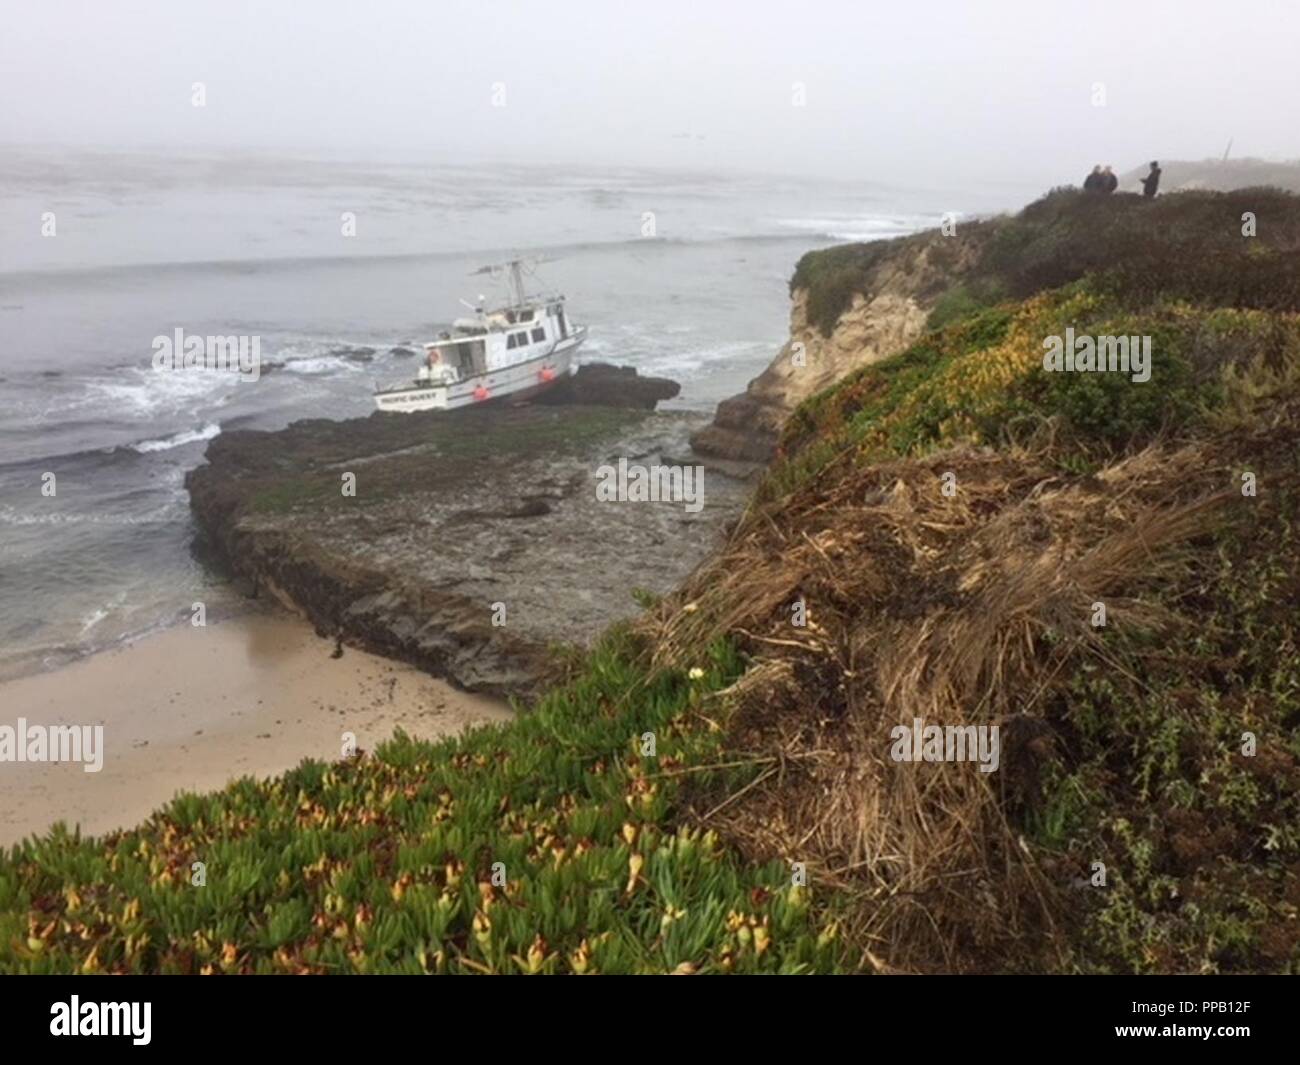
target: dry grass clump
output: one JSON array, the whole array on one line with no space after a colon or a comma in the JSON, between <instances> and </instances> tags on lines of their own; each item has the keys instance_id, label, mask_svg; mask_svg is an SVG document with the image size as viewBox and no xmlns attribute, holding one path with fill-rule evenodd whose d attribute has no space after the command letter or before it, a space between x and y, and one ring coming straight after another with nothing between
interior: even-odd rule
<instances>
[{"instance_id":1,"label":"dry grass clump","mask_svg":"<svg viewBox=\"0 0 1300 1065\"><path fill-rule=\"evenodd\" d=\"M1104 662L1106 651L1093 626L1093 603L1105 603L1107 624L1160 635L1184 624L1140 589L1183 568L1189 541L1210 531L1239 492L1230 463L1208 445L1163 443L1119 460L1094 477L1067 477L1043 454L964 449L864 467L845 457L773 507L753 507L722 552L650 617L659 664L689 665L694 650L720 634L732 634L753 657L752 669L731 689L731 747L754 754L763 771L738 796L698 795L697 812L756 858L806 862L812 880L853 891L864 963L888 971L1012 967L1012 952L1048 964L1062 885L1046 877L1007 819L1006 810L1034 790L1038 768L1057 741L1040 711L1069 664L1086 655ZM984 774L975 762L896 762L890 758L890 730L920 717L926 725L1000 725L1001 767ZM806 626L793 624L796 601L806 606ZM945 474L955 474L955 492L943 493Z\"/></svg>"}]
</instances>

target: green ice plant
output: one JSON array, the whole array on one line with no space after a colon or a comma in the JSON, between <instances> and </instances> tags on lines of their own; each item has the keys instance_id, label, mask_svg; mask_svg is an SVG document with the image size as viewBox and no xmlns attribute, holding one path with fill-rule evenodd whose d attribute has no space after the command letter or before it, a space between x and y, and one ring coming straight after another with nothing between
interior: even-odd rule
<instances>
[{"instance_id":1,"label":"green ice plant","mask_svg":"<svg viewBox=\"0 0 1300 1065\"><path fill-rule=\"evenodd\" d=\"M423 973L828 972L843 964L841 948L805 888L794 887L783 863L752 864L701 827L678 821L687 782L708 780L722 740L694 709L744 668L734 649L722 642L704 651L690 677L679 671L647 672L630 635L615 631L596 647L570 681L510 722L437 743L419 742L399 733L372 754L333 764L308 761L274 781L238 780L216 795L182 795L136 829L90 840L59 827L0 856L0 970L7 972L390 972ZM637 739L649 731L657 737L655 757L642 757ZM207 879L197 887L190 872L202 860Z\"/></svg>"}]
</instances>

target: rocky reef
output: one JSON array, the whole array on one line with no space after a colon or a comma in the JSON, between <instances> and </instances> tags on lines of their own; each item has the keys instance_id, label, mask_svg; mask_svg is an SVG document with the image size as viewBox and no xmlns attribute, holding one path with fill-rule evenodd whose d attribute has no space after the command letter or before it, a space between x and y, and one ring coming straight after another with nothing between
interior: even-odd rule
<instances>
[{"instance_id":1,"label":"rocky reef","mask_svg":"<svg viewBox=\"0 0 1300 1065\"><path fill-rule=\"evenodd\" d=\"M662 594L676 585L713 548L720 528L738 513L746 490L742 483L710 470L701 508L690 512L679 502L601 502L594 491L599 469L623 459L643 465L692 463L688 438L703 422L699 414L654 412L654 403L677 393L676 383L596 364L582 369L543 404L473 408L453 413L375 414L363 419L300 421L279 432L235 431L216 436L207 449L207 464L189 473L187 483L203 546L225 568L309 618L324 635L418 665L471 690L524 695L543 677L553 644L583 645L612 622L637 612L633 589Z\"/></svg>"}]
</instances>

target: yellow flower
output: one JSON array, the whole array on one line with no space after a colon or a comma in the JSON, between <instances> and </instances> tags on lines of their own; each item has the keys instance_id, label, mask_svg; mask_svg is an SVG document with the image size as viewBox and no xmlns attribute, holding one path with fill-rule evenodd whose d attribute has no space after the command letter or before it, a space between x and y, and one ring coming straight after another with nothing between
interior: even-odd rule
<instances>
[{"instance_id":1,"label":"yellow flower","mask_svg":"<svg viewBox=\"0 0 1300 1065\"><path fill-rule=\"evenodd\" d=\"M591 949L588 941L585 937L574 952L569 956L570 966L576 974L584 974L588 970L591 953Z\"/></svg>"},{"instance_id":2,"label":"yellow flower","mask_svg":"<svg viewBox=\"0 0 1300 1065\"><path fill-rule=\"evenodd\" d=\"M644 859L642 855L634 853L629 856L629 875L625 891L626 894L631 894L635 888L641 869L644 864Z\"/></svg>"},{"instance_id":3,"label":"yellow flower","mask_svg":"<svg viewBox=\"0 0 1300 1065\"><path fill-rule=\"evenodd\" d=\"M703 678L705 674L704 670L699 667L692 667L688 674L690 680L698 680Z\"/></svg>"},{"instance_id":4,"label":"yellow flower","mask_svg":"<svg viewBox=\"0 0 1300 1065\"><path fill-rule=\"evenodd\" d=\"M479 944L484 946L491 940L491 919L484 913L480 911L475 913L472 922L473 933Z\"/></svg>"},{"instance_id":5,"label":"yellow flower","mask_svg":"<svg viewBox=\"0 0 1300 1065\"><path fill-rule=\"evenodd\" d=\"M535 938L528 951L525 968L529 974L535 974L541 971L547 957L547 943L539 933Z\"/></svg>"}]
</instances>

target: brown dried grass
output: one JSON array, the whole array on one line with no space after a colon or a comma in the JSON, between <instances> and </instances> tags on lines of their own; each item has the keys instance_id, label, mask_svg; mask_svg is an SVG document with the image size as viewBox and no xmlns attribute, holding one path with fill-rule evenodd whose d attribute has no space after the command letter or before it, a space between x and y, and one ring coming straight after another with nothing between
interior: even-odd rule
<instances>
[{"instance_id":1,"label":"brown dried grass","mask_svg":"<svg viewBox=\"0 0 1300 1065\"><path fill-rule=\"evenodd\" d=\"M695 812L757 859L804 861L814 879L853 893L863 964L886 972L1009 967L1012 953L1051 960L1061 899L1007 820L1008 801L1033 790L1037 768L1055 740L1037 711L1080 655L1105 656L1090 622L1093 602L1105 602L1108 624L1172 633L1183 622L1140 595L1148 582L1170 578L1185 564L1187 542L1211 530L1229 500L1240 498L1229 464L1206 444L1156 445L1114 463L1094 478L1065 478L1041 453L962 450L866 467L841 459L774 509L752 506L722 551L646 619L658 664L689 666L696 649L722 633L739 639L752 656L752 669L728 692L730 744L767 764L743 795L700 794ZM972 763L895 763L889 758L890 730L915 718L937 725L1000 724L1001 769L985 775ZM791 605L801 596L807 607L807 627L791 625ZM955 496L942 495L940 477L948 471L958 476Z\"/></svg>"}]
</instances>

